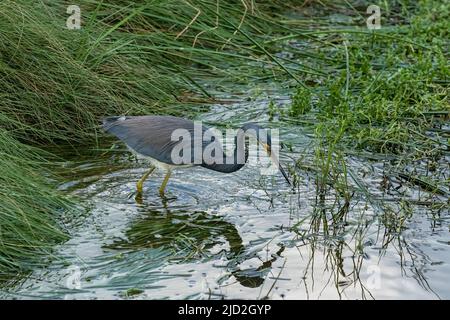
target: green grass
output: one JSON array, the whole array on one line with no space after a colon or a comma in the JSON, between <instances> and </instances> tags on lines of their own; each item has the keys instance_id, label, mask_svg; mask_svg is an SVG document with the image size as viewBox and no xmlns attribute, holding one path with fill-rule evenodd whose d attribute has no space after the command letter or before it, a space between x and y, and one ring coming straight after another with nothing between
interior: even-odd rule
<instances>
[{"instance_id":1,"label":"green grass","mask_svg":"<svg viewBox=\"0 0 450 320\"><path fill-rule=\"evenodd\" d=\"M297 77L298 72L292 67L287 67L258 43L272 34L273 21L261 14L244 14L238 4L221 2L219 7L212 1L181 2L172 0L160 1L138 1L131 3L121 1L105 2L83 0L78 2L82 12L82 30L66 30L65 25L67 17L65 4L46 1L40 1L32 5L27 1L3 1L0 5L0 53L3 58L0 62L0 76L3 87L0 102L0 125L18 135L41 142L68 140L72 142L89 142L98 135L98 121L102 116L114 114L133 114L168 113L180 115L191 114L205 109L197 102L210 102L215 90L220 90L228 83L249 82L258 77L284 75ZM217 84L210 80L214 78L221 81ZM202 83L202 79L208 79L208 84Z\"/></svg>"},{"instance_id":2,"label":"green grass","mask_svg":"<svg viewBox=\"0 0 450 320\"><path fill-rule=\"evenodd\" d=\"M0 176L0 281L6 280L10 275L19 272L27 272L33 264L39 263L40 259L35 256L39 252L51 253L53 245L68 238L57 218L58 212L71 211L74 207L73 203L60 196L49 182L53 177L51 173L43 168L46 162L43 152L34 148L18 142L1 128L0 133L0 165L2 174Z\"/></svg>"},{"instance_id":3,"label":"green grass","mask_svg":"<svg viewBox=\"0 0 450 320\"><path fill-rule=\"evenodd\" d=\"M380 2L383 14L382 29L373 33L365 28L365 9L370 2L358 2L358 6L349 6L347 1L306 1L302 7L295 1L231 1L198 0L110 1L86 0L78 1L82 14L82 30L66 30L66 2L48 1L3 0L0 5L0 146L2 174L0 180L0 274L18 270L25 272L41 257L36 253L49 253L53 245L66 239L65 230L59 224L58 213L73 209L71 202L55 190L55 180L50 171L49 155L37 148L69 142L75 150L82 144L96 144L103 136L98 120L105 115L132 114L172 114L188 117L206 109L218 93L241 94L237 88L250 88L254 83L277 82L292 92L292 104L285 110L279 110L274 103L269 106L271 117L280 112L283 121L309 127L315 135L316 145L314 154L318 193L326 194L330 184L347 203L351 196L349 180L355 177L345 159L354 152L374 157L395 156L395 167L402 175L412 159L428 158L437 163L449 146L441 126L448 118L448 55L447 48L449 6L435 1L404 1ZM406 176L410 183L426 185L428 189L440 190L445 183L433 177ZM351 16L351 23L331 20L330 15ZM341 211L331 216L337 221L346 214ZM300 163L297 172L305 168Z\"/></svg>"},{"instance_id":4,"label":"green grass","mask_svg":"<svg viewBox=\"0 0 450 320\"><path fill-rule=\"evenodd\" d=\"M358 157L361 161L372 162L383 169L383 179L398 179L413 189L427 192L431 198L436 200L441 209L445 209L445 201L438 197L448 197L448 167L445 160L449 149L448 122L450 111L448 83L449 79L448 48L445 40L448 36L449 5L427 0L418 2L398 1L386 8L384 2L379 3L383 13L382 29L371 33L358 27L362 21L358 13L348 10L354 21L349 25L335 26L333 32L323 33L317 54L326 57L330 68L328 77L309 77L309 94L301 93L305 90L302 86L294 90L291 104L287 110L278 110L286 122L303 124L314 133L315 151L306 164L303 157L297 161L297 169L293 171L296 182L306 167L313 168L316 176L318 198L333 194L345 204L352 197L363 199L379 210L381 221L390 231L399 232L410 213L407 204L409 199L389 203L381 201L373 194L381 190L370 180L366 181L351 168L351 157ZM317 216L325 229L329 223L336 222L336 211L317 211ZM325 7L315 4L330 15L336 12L336 6ZM339 7L342 12L349 8L343 2ZM295 28L288 41L295 39Z\"/></svg>"}]
</instances>

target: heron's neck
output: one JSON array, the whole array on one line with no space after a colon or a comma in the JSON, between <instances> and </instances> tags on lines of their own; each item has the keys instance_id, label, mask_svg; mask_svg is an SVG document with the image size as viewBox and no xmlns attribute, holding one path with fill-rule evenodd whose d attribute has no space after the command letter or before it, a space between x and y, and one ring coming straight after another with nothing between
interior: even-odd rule
<instances>
[{"instance_id":1,"label":"heron's neck","mask_svg":"<svg viewBox=\"0 0 450 320\"><path fill-rule=\"evenodd\" d=\"M245 131L241 129L238 132L234 140L234 150L233 155L229 158L223 151L223 160L221 164L216 163L210 164L203 163L201 166L212 170L227 173L235 172L242 168L248 160L248 142L245 137Z\"/></svg>"}]
</instances>

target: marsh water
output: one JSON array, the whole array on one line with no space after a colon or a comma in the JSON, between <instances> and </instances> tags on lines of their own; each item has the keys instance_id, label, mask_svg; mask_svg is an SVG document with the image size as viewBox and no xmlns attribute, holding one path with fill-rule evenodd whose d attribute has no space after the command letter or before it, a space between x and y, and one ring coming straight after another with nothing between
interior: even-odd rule
<instances>
[{"instance_id":1,"label":"marsh water","mask_svg":"<svg viewBox=\"0 0 450 320\"><path fill-rule=\"evenodd\" d=\"M158 170L145 182L143 199L136 201L133 194L136 182L148 168L145 162L136 160L122 145L110 149L112 142L97 150L92 150L61 164L67 173L67 180L58 187L77 197L83 208L82 214L64 213L62 220L70 234L70 239L56 247L50 258L28 275L11 286L2 289L2 296L10 298L95 299L337 299L450 298L450 287L447 280L450 270L449 210L434 210L426 193L403 184L390 195L385 195L379 188L383 166L381 162L355 156L346 159L355 174L366 182L372 195L399 202L398 196L416 201L409 204L411 212L400 229L389 230L377 205L362 193L354 195L350 201L342 201L337 192L331 191L318 198L314 173L298 169L300 179L295 191L290 189L281 175L263 175L257 166L247 166L233 174L223 174L200 168L182 168L174 171L164 198L157 193L164 174ZM296 125L281 125L276 120L268 121L266 96L255 100L233 104L217 104L198 118L203 121L241 124L247 121L257 121L261 124L279 128L281 138L289 147L281 150L281 162L292 168L294 161L303 157L305 162L312 153L311 134ZM346 215L345 220L318 224L317 212L334 211ZM441 196L432 201L444 203L449 200Z\"/></svg>"}]
</instances>

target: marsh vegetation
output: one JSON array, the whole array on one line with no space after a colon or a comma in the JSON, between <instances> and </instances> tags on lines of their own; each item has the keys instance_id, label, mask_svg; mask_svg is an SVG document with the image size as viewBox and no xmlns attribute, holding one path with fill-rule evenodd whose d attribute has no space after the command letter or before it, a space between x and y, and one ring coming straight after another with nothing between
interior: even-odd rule
<instances>
[{"instance_id":1,"label":"marsh vegetation","mask_svg":"<svg viewBox=\"0 0 450 320\"><path fill-rule=\"evenodd\" d=\"M449 5L438 1L381 1L381 30L366 29L368 1L223 1L215 0L113 1L79 0L82 16L81 30L67 30L65 1L4 1L0 3L0 273L2 297L31 298L322 298L448 298L450 293L445 284L450 270L449 239L449 162L448 37ZM119 115L169 114L200 120L217 127L236 127L250 121L280 130L282 142L281 158L294 182L294 191L284 185L281 176L263 176L252 166L228 176L200 170L181 169L171 179L168 198L160 198L156 189L162 177L157 175L146 183L147 195L137 204L130 195L138 178L148 169L146 164L135 159L124 146L102 132L98 122L102 116ZM80 286L69 285L75 276Z\"/></svg>"}]
</instances>

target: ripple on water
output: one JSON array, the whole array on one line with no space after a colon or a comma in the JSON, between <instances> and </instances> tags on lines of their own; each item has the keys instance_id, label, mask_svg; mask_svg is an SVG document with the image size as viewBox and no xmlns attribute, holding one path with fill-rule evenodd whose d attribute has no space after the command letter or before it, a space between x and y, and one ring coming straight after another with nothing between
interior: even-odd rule
<instances>
[{"instance_id":1,"label":"ripple on water","mask_svg":"<svg viewBox=\"0 0 450 320\"><path fill-rule=\"evenodd\" d=\"M292 194L281 175L263 176L257 167L245 167L234 174L222 174L199 168L180 169L175 171L169 183L165 197L160 197L157 191L165 173L156 172L145 182L142 199L135 201L135 183L147 169L145 164L133 162L127 155L109 154L95 161L72 164L76 179L63 184L59 187L80 197L90 211L71 225L71 239L56 248L54 255L45 267L37 269L18 286L2 291L5 297L80 299L131 298L135 299L164 298L218 299L223 297L240 299L269 297L275 299L328 298L421 298L450 297L446 276L450 271L448 219L439 220L439 225L430 227L433 221L425 210L409 219L408 227L400 236L387 239L389 235L381 233L376 213L364 199L352 199L347 224L316 228L318 210L327 210L337 204L333 194L329 194L322 203L318 203L314 181L307 173L301 178L298 193ZM229 110L219 106L203 118L210 121L219 120L241 123L243 119L266 119L265 100L260 105L250 102ZM309 141L304 135L299 139L299 129L283 126L281 135L290 141L298 152L309 152ZM351 158L355 170L375 175L380 169ZM127 295L128 289L139 289L135 295ZM374 186L380 184L376 178L370 178ZM282 154L283 162L290 162L289 158Z\"/></svg>"}]
</instances>

